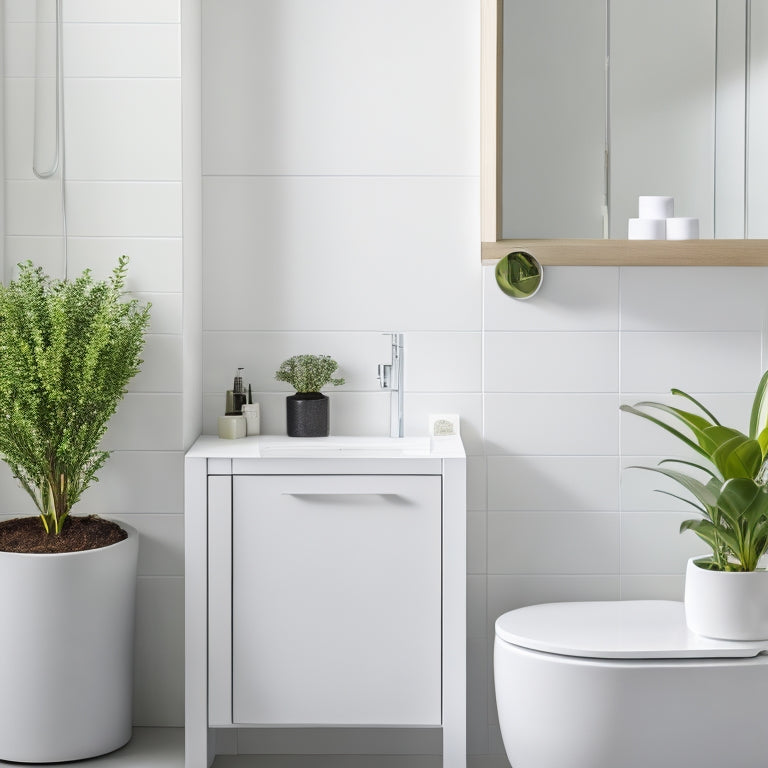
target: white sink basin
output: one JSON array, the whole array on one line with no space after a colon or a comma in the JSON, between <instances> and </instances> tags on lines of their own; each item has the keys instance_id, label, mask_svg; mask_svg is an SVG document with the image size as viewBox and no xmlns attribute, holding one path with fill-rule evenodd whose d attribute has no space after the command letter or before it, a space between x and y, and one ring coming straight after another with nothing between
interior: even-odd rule
<instances>
[{"instance_id":1,"label":"white sink basin","mask_svg":"<svg viewBox=\"0 0 768 768\"><path fill-rule=\"evenodd\" d=\"M330 437L326 438L292 438L265 440L259 445L259 456L266 458L324 458L335 457L358 458L374 458L428 456L431 451L431 442L429 437L394 438L390 437Z\"/></svg>"}]
</instances>

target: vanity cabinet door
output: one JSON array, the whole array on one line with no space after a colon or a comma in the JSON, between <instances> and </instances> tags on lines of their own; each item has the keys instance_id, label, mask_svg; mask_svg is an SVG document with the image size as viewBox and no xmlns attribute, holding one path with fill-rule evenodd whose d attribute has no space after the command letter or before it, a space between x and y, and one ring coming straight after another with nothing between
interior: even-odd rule
<instances>
[{"instance_id":1,"label":"vanity cabinet door","mask_svg":"<svg viewBox=\"0 0 768 768\"><path fill-rule=\"evenodd\" d=\"M438 725L441 721L441 477L435 476L235 476L233 488L233 612L233 722L237 724L357 724Z\"/></svg>"}]
</instances>

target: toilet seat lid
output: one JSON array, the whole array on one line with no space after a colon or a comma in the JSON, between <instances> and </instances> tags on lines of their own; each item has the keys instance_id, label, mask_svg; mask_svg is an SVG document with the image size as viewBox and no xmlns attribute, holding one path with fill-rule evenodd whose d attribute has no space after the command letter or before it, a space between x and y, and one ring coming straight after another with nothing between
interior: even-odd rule
<instances>
[{"instance_id":1,"label":"toilet seat lid","mask_svg":"<svg viewBox=\"0 0 768 768\"><path fill-rule=\"evenodd\" d=\"M737 657L752 657L768 649L768 641L737 642L712 639L695 634L687 628L683 602L653 600L649 601L613 601L552 603L527 606L504 614L498 618L495 625L497 638L511 644L529 649L562 655L606 659L655 659Z\"/></svg>"}]
</instances>

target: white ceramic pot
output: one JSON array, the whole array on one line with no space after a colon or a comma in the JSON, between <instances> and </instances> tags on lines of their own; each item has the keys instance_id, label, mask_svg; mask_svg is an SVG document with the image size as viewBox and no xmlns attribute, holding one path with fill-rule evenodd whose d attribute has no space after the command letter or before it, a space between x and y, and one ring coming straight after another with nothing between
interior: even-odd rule
<instances>
[{"instance_id":1,"label":"white ceramic pot","mask_svg":"<svg viewBox=\"0 0 768 768\"><path fill-rule=\"evenodd\" d=\"M699 557L688 559L685 583L685 614L688 627L698 634L717 639L740 641L768 639L768 571L762 570L751 572L717 572L698 567L695 562Z\"/></svg>"},{"instance_id":2,"label":"white ceramic pot","mask_svg":"<svg viewBox=\"0 0 768 768\"><path fill-rule=\"evenodd\" d=\"M101 549L61 554L23 554L0 552L0 658L3 662L0 689L0 760L39 763L84 759L116 750L130 740L132 719L134 612L138 546L138 531L120 521L129 538Z\"/></svg>"}]
</instances>

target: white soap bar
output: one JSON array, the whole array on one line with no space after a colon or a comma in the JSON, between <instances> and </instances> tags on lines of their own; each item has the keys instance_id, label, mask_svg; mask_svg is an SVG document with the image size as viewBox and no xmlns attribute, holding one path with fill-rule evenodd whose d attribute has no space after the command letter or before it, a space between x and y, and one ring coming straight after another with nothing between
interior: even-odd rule
<instances>
[{"instance_id":1,"label":"white soap bar","mask_svg":"<svg viewBox=\"0 0 768 768\"><path fill-rule=\"evenodd\" d=\"M639 196L638 201L638 217L642 219L666 219L674 216L674 198L670 196Z\"/></svg>"},{"instance_id":2,"label":"white soap bar","mask_svg":"<svg viewBox=\"0 0 768 768\"><path fill-rule=\"evenodd\" d=\"M678 240L699 239L699 219L694 217L674 217L666 219L666 240Z\"/></svg>"},{"instance_id":3,"label":"white soap bar","mask_svg":"<svg viewBox=\"0 0 768 768\"><path fill-rule=\"evenodd\" d=\"M458 435L460 432L460 419L459 414L430 414L429 419L429 434L432 436L437 436Z\"/></svg>"},{"instance_id":4,"label":"white soap bar","mask_svg":"<svg viewBox=\"0 0 768 768\"><path fill-rule=\"evenodd\" d=\"M662 218L658 219L639 218L629 219L628 228L628 239L633 240L649 240L666 239L666 219Z\"/></svg>"}]
</instances>

